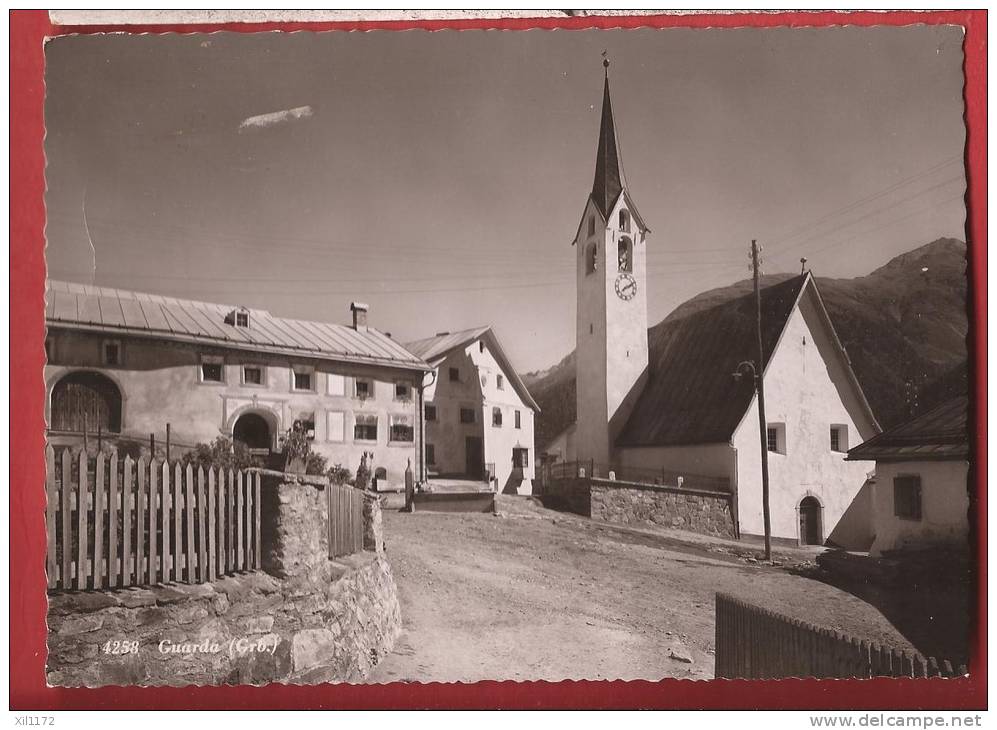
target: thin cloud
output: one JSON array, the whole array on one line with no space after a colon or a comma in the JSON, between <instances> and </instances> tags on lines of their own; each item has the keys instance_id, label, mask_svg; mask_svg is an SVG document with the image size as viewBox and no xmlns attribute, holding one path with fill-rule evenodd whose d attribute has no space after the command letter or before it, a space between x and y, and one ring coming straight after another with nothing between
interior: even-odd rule
<instances>
[{"instance_id":1,"label":"thin cloud","mask_svg":"<svg viewBox=\"0 0 997 730\"><path fill-rule=\"evenodd\" d=\"M273 112L249 117L245 119L239 124L239 132L250 130L267 128L311 117L313 113L311 106L303 106L290 109Z\"/></svg>"}]
</instances>

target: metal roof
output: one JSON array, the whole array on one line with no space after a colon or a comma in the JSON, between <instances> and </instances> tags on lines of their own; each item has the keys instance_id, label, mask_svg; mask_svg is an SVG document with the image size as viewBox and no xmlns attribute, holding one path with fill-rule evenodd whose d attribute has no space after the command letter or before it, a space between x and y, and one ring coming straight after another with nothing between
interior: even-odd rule
<instances>
[{"instance_id":1,"label":"metal roof","mask_svg":"<svg viewBox=\"0 0 997 730\"><path fill-rule=\"evenodd\" d=\"M47 283L46 322L47 326L194 343L201 343L236 349L346 362L364 363L424 371L431 369L424 361L384 334L372 328L359 331L345 325L277 317L265 310L196 301L49 279ZM236 326L231 316L234 311L249 311L251 324L247 327Z\"/></svg>"},{"instance_id":2,"label":"metal roof","mask_svg":"<svg viewBox=\"0 0 997 730\"><path fill-rule=\"evenodd\" d=\"M949 400L919 416L898 425L849 450L848 460L903 461L965 459L969 456L969 437L967 426L968 396L960 396Z\"/></svg>"},{"instance_id":3,"label":"metal roof","mask_svg":"<svg viewBox=\"0 0 997 730\"><path fill-rule=\"evenodd\" d=\"M433 368L437 367L455 350L464 348L480 339L484 339L507 378L526 405L536 412L541 410L513 366L490 327L484 326L451 333L440 333L435 336L408 343L405 346L413 353L428 362Z\"/></svg>"}]
</instances>

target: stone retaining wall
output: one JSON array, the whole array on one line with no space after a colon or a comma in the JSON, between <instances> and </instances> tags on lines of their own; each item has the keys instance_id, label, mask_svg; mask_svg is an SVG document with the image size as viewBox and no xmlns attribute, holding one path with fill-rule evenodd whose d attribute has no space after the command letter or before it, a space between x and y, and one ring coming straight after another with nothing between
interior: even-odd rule
<instances>
[{"instance_id":1,"label":"stone retaining wall","mask_svg":"<svg viewBox=\"0 0 997 730\"><path fill-rule=\"evenodd\" d=\"M365 519L371 550L335 560L327 559L326 494L318 485L282 480L264 482L262 542L265 572L244 573L201 585L170 584L118 590L56 593L49 596L49 638L48 683L56 686L151 685L310 683L362 680L392 647L402 627L394 578L384 556L379 503L374 498L365 505Z\"/></svg>"},{"instance_id":2,"label":"stone retaining wall","mask_svg":"<svg viewBox=\"0 0 997 730\"><path fill-rule=\"evenodd\" d=\"M693 531L698 533L729 538L736 536L729 494L664 486L590 479L590 513L593 518L615 523L630 524L653 524Z\"/></svg>"},{"instance_id":3,"label":"stone retaining wall","mask_svg":"<svg viewBox=\"0 0 997 730\"><path fill-rule=\"evenodd\" d=\"M726 493L676 487L580 477L552 481L544 487L543 500L545 506L568 511L609 522L623 524L652 524L683 529L705 534L731 538L736 536L730 493Z\"/></svg>"}]
</instances>

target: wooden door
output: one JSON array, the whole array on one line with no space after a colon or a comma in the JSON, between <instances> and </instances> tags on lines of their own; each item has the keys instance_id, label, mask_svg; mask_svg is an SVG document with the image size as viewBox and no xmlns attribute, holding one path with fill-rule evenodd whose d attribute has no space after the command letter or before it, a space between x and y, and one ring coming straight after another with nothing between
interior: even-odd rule
<instances>
[{"instance_id":1,"label":"wooden door","mask_svg":"<svg viewBox=\"0 0 997 730\"><path fill-rule=\"evenodd\" d=\"M478 479L484 478L484 464L483 441L480 437L467 436L465 442L465 449L466 461L465 472L468 477Z\"/></svg>"}]
</instances>

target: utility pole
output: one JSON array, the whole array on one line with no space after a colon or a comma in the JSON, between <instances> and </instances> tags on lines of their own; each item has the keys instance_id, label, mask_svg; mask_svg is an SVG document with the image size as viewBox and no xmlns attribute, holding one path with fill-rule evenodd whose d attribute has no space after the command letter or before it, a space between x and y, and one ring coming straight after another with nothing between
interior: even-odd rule
<instances>
[{"instance_id":1,"label":"utility pole","mask_svg":"<svg viewBox=\"0 0 997 730\"><path fill-rule=\"evenodd\" d=\"M763 511L765 561L771 562L771 528L769 498L769 485L767 424L765 412L764 389L764 359L762 333L762 320L761 301L759 281L759 249L756 240L752 240L751 252L756 313L757 355L755 374L755 380L758 404L761 454Z\"/></svg>"}]
</instances>

